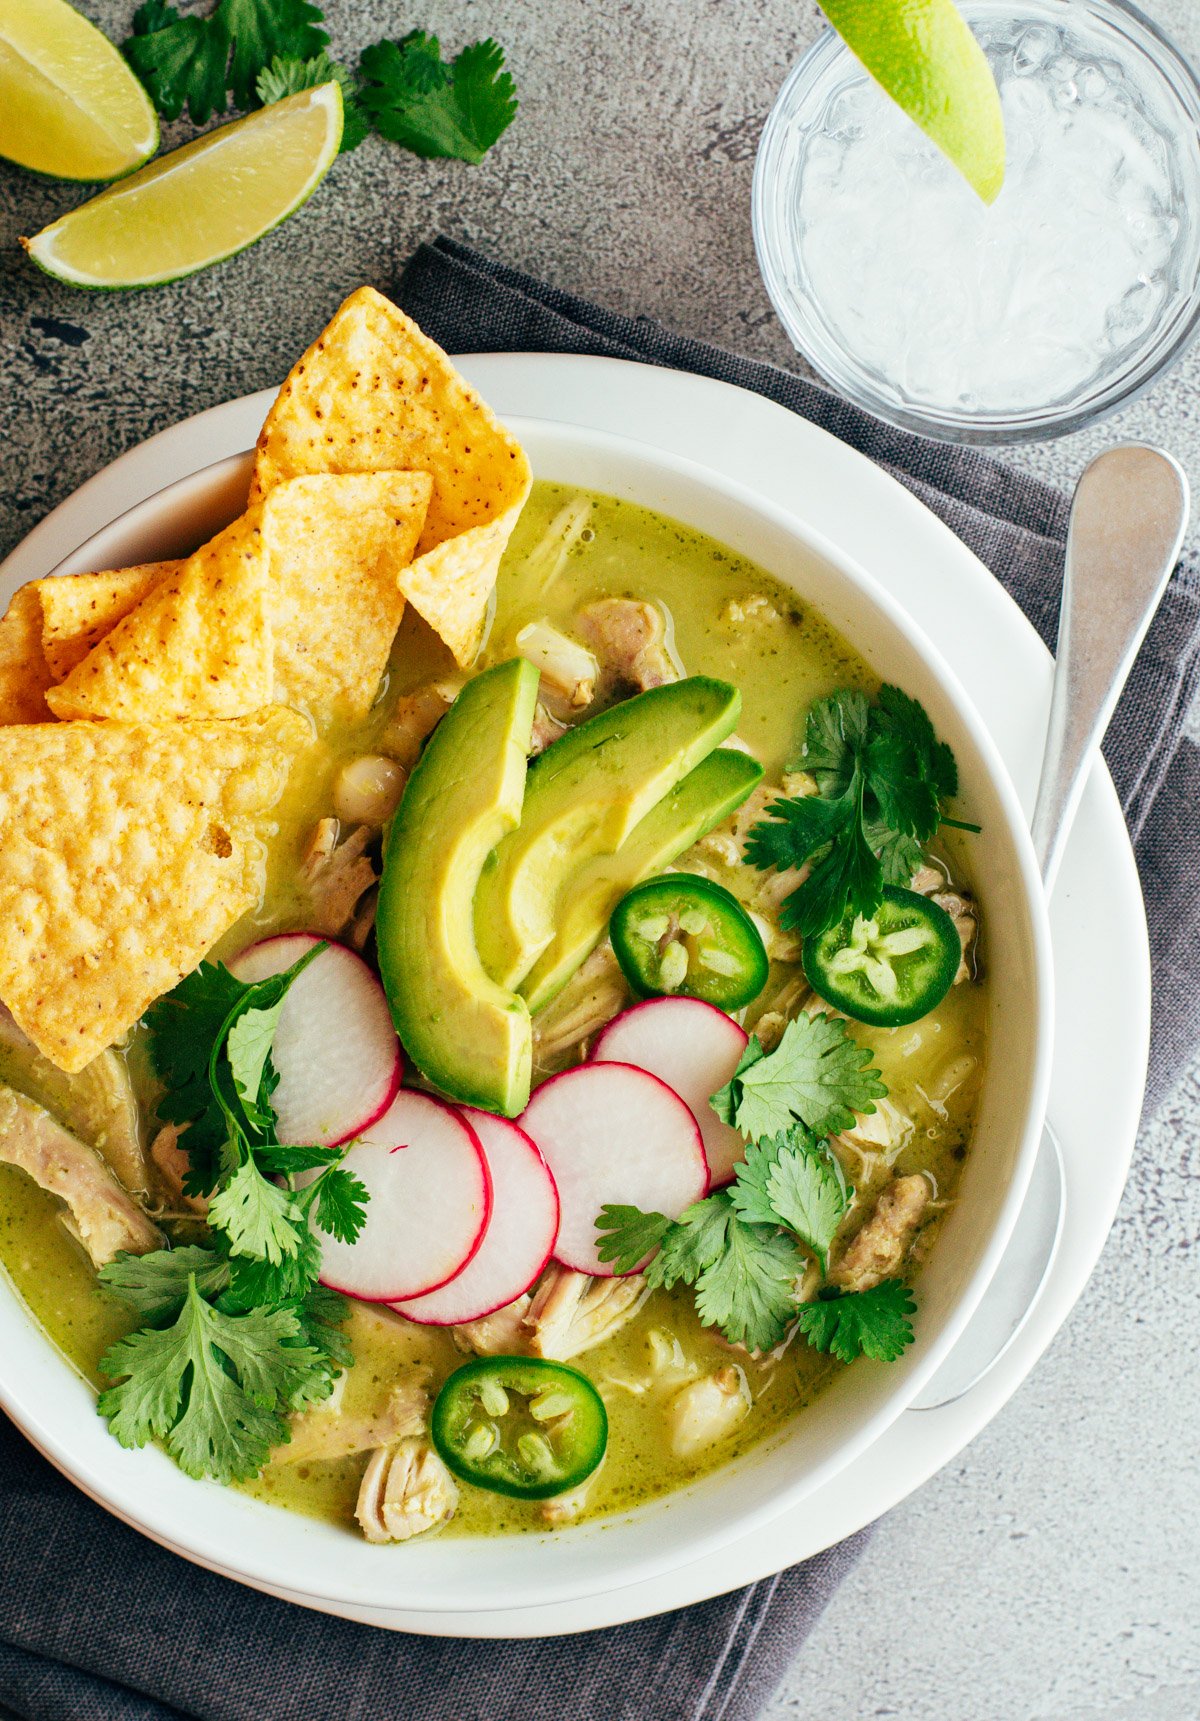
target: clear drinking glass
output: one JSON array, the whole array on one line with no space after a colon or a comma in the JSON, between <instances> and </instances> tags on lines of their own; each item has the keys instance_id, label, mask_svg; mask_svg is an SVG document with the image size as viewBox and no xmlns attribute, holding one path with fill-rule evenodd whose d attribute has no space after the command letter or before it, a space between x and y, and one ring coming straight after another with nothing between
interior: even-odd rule
<instances>
[{"instance_id":1,"label":"clear drinking glass","mask_svg":"<svg viewBox=\"0 0 1200 1721\"><path fill-rule=\"evenodd\" d=\"M1200 86L1189 64L1156 27L1126 0L964 0L962 11L987 53L1000 89L1008 142L1006 184L993 206L984 206L957 173L877 86L831 30L823 35L790 73L764 129L755 170L752 219L760 267L773 305L798 351L839 392L888 421L941 439L996 443L1057 435L1111 412L1150 385L1184 348L1200 321Z\"/></svg>"}]
</instances>

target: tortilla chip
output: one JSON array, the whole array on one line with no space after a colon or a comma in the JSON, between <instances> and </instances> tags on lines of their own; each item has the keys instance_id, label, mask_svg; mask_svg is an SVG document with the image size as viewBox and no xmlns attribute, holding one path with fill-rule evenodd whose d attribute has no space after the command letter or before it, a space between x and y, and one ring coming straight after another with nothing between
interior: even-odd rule
<instances>
[{"instance_id":1,"label":"tortilla chip","mask_svg":"<svg viewBox=\"0 0 1200 1721\"><path fill-rule=\"evenodd\" d=\"M55 680L46 663L42 647L42 611L35 583L27 584L15 593L0 623L0 725L34 724L53 720L44 696Z\"/></svg>"},{"instance_id":2,"label":"tortilla chip","mask_svg":"<svg viewBox=\"0 0 1200 1721\"><path fill-rule=\"evenodd\" d=\"M47 702L60 718L110 718L130 722L162 721L169 718L230 718L248 715L272 702L271 643L267 593L268 561L259 510L250 510L162 579L47 696Z\"/></svg>"},{"instance_id":3,"label":"tortilla chip","mask_svg":"<svg viewBox=\"0 0 1200 1721\"><path fill-rule=\"evenodd\" d=\"M269 603L274 655L274 699L280 703L339 713L355 721L365 716L374 701L406 603L397 578L410 563L425 517L433 482L423 471L339 476L324 474L284 481L270 492L262 508L262 527L270 561Z\"/></svg>"},{"instance_id":4,"label":"tortilla chip","mask_svg":"<svg viewBox=\"0 0 1200 1721\"><path fill-rule=\"evenodd\" d=\"M396 307L372 288L355 291L290 373L267 417L259 438L250 500L259 500L283 480L303 474L421 470L433 476L434 489L409 581L409 598L442 636L462 667L472 662L481 643L488 602L503 551L531 486L531 472L524 451L454 368L446 354ZM457 544L454 559L437 558L436 550L450 542Z\"/></svg>"},{"instance_id":5,"label":"tortilla chip","mask_svg":"<svg viewBox=\"0 0 1200 1721\"><path fill-rule=\"evenodd\" d=\"M19 1025L43 1054L66 1072L76 1072L133 1026L150 1002L168 991L261 894L265 852L255 838L255 821L279 799L293 756L311 735L304 719L276 707L252 719L165 725L79 722L18 726L0 732L0 995Z\"/></svg>"},{"instance_id":6,"label":"tortilla chip","mask_svg":"<svg viewBox=\"0 0 1200 1721\"><path fill-rule=\"evenodd\" d=\"M118 622L128 615L160 580L177 571L179 562L166 561L93 573L52 577L33 583L41 598L43 647L45 659L54 682L61 682Z\"/></svg>"}]
</instances>

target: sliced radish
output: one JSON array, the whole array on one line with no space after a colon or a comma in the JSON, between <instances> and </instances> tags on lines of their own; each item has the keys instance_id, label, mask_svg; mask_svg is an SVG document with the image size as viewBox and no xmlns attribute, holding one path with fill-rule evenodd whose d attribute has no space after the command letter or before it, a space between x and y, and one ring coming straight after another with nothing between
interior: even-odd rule
<instances>
[{"instance_id":1,"label":"sliced radish","mask_svg":"<svg viewBox=\"0 0 1200 1721\"><path fill-rule=\"evenodd\" d=\"M464 1268L481 1245L491 1210L491 1178L479 1139L471 1125L451 1105L420 1092L402 1089L386 1112L346 1154L342 1164L364 1183L369 1194L365 1222L353 1244L339 1241L313 1224L322 1250L321 1282L362 1300L388 1302L422 1296L446 1283Z\"/></svg>"},{"instance_id":2,"label":"sliced radish","mask_svg":"<svg viewBox=\"0 0 1200 1721\"><path fill-rule=\"evenodd\" d=\"M708 1176L699 1128L688 1105L656 1076L625 1063L605 1062L580 1065L548 1080L536 1091L520 1121L544 1155L558 1187L561 1211L555 1258L566 1266L591 1274L611 1277L614 1267L601 1262L597 1253L596 1219L605 1204L630 1204L674 1218L706 1193Z\"/></svg>"},{"instance_id":3,"label":"sliced radish","mask_svg":"<svg viewBox=\"0 0 1200 1721\"><path fill-rule=\"evenodd\" d=\"M731 1079L749 1039L744 1030L722 1011L701 1000L683 997L662 997L638 1003L615 1018L599 1035L592 1053L593 1061L630 1063L659 1077L687 1103L699 1124L712 1187L731 1182L736 1164L744 1157L744 1142L739 1132L719 1119L709 1103L710 1096Z\"/></svg>"},{"instance_id":4,"label":"sliced radish","mask_svg":"<svg viewBox=\"0 0 1200 1721\"><path fill-rule=\"evenodd\" d=\"M459 1107L460 1112L478 1136L491 1174L493 1199L490 1219L478 1251L457 1275L433 1293L393 1305L408 1320L441 1327L479 1319L511 1303L529 1289L551 1258L559 1223L559 1197L550 1170L532 1139L512 1121L473 1108Z\"/></svg>"},{"instance_id":5,"label":"sliced radish","mask_svg":"<svg viewBox=\"0 0 1200 1721\"><path fill-rule=\"evenodd\" d=\"M387 1111L399 1088L403 1070L402 1053L381 984L361 957L345 946L306 932L271 937L247 948L228 964L231 971L244 982L257 982L288 969L319 941L328 945L290 984L270 1052L280 1080L271 1100L278 1118L278 1138L283 1144L335 1146L358 1136Z\"/></svg>"}]
</instances>

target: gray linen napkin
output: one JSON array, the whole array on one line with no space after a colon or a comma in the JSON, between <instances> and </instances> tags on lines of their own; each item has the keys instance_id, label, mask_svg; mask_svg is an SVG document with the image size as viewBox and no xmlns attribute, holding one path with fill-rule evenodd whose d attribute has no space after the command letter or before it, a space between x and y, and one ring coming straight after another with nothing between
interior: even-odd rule
<instances>
[{"instance_id":1,"label":"gray linen napkin","mask_svg":"<svg viewBox=\"0 0 1200 1721\"><path fill-rule=\"evenodd\" d=\"M702 1721L753 1721L865 1543L862 1534L786 1573L682 1612L576 1638L493 1644L399 1636L300 1611L186 1565L113 1520L62 1480L8 1425L0 1423L0 1465L7 1482L0 1508L0 1721L261 1721ZM607 354L716 376L772 397L864 450L917 492L983 558L1051 641L1057 607L1067 500L973 452L949 449L889 429L802 378L673 335L655 323L616 316L486 260L464 246L441 240L417 253L404 276L399 301L445 347L454 350L535 350ZM1196 978L1198 839L1192 808L1200 803L1200 752L1180 735L1200 667L1200 580L1191 564L1180 569L1123 702L1109 757L1132 828L1151 914L1156 1006L1151 1093L1161 1097L1200 1036L1200 981Z\"/></svg>"}]
</instances>

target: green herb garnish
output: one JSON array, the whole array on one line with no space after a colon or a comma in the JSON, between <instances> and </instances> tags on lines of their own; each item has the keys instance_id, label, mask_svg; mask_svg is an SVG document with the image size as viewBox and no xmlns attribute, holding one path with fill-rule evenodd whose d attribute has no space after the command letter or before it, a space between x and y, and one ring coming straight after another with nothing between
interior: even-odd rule
<instances>
[{"instance_id":1,"label":"green herb garnish","mask_svg":"<svg viewBox=\"0 0 1200 1721\"><path fill-rule=\"evenodd\" d=\"M815 1346L844 1358L858 1336L862 1355L881 1355L888 1344L897 1356L912 1333L895 1348L897 1324L886 1320L895 1292L876 1300L855 1317L865 1293L837 1294L837 1315L811 1321L796 1296L808 1253L827 1271L829 1250L854 1194L825 1138L847 1128L887 1092L868 1050L856 1044L841 1021L823 1015L790 1022L778 1047L768 1056L752 1038L731 1082L712 1098L714 1110L749 1137L745 1159L736 1168L733 1184L688 1207L675 1222L629 1205L606 1205L597 1221L599 1257L621 1273L632 1271L650 1255L644 1275L651 1287L693 1286L700 1320L753 1351L772 1350L796 1323Z\"/></svg>"},{"instance_id":2,"label":"green herb garnish","mask_svg":"<svg viewBox=\"0 0 1200 1721\"><path fill-rule=\"evenodd\" d=\"M421 157L449 157L478 164L514 119L518 107L512 77L504 68L504 52L491 38L473 43L446 61L437 37L415 29L399 40L384 40L364 50L360 63L363 86L347 68L330 58L323 12L307 0L219 0L207 15L182 14L170 0L145 0L133 17L133 32L121 49L162 116L176 120L185 107L197 126L232 106L242 110L268 104L332 80L340 84L343 100L342 154L358 147L371 127Z\"/></svg>"},{"instance_id":3,"label":"green herb garnish","mask_svg":"<svg viewBox=\"0 0 1200 1721\"><path fill-rule=\"evenodd\" d=\"M399 41L385 40L363 51L359 65L364 82L361 101L380 133L421 157L451 157L477 165L514 119L518 107L513 80L505 70L503 50L490 38L463 49L451 62L443 61L438 37L414 30Z\"/></svg>"},{"instance_id":4,"label":"green herb garnish","mask_svg":"<svg viewBox=\"0 0 1200 1721\"><path fill-rule=\"evenodd\" d=\"M761 870L811 867L806 879L783 900L781 924L808 938L837 925L849 914L870 917L880 905L884 883L907 886L922 861L922 849L943 825L974 831L979 828L947 817L943 807L958 791L957 771L951 749L937 738L924 707L899 689L885 684L873 705L861 691L841 690L815 703L808 712L804 750L793 768L807 770L817 782L817 794L776 801L767 808L767 817L752 828L746 846L746 859Z\"/></svg>"},{"instance_id":5,"label":"green herb garnish","mask_svg":"<svg viewBox=\"0 0 1200 1721\"><path fill-rule=\"evenodd\" d=\"M204 964L147 1012L152 1063L166 1090L157 1108L162 1119L184 1126L180 1142L189 1155L188 1190L207 1196L212 1247L189 1246L136 1257L121 1255L100 1273L100 1283L135 1309L146 1324L111 1348L99 1365L113 1382L98 1402L119 1441L132 1447L160 1438L186 1473L228 1481L257 1474L272 1446L287 1440L287 1414L326 1397L351 1354L337 1327L345 1316L345 1300L315 1284L321 1260L312 1220L343 1241L353 1241L365 1218L366 1189L342 1164L342 1149L279 1144L271 1098L278 1080L270 1049L290 985L325 945L317 944L286 972L255 983L243 983L221 964Z\"/></svg>"},{"instance_id":6,"label":"green herb garnish","mask_svg":"<svg viewBox=\"0 0 1200 1721\"><path fill-rule=\"evenodd\" d=\"M851 1362L861 1356L884 1361L895 1361L914 1338L910 1317L916 1309L909 1287L900 1279L888 1279L866 1290L854 1292L823 1291L814 1302L802 1304L799 1311L799 1328L817 1350L833 1354L843 1362Z\"/></svg>"},{"instance_id":7,"label":"green herb garnish","mask_svg":"<svg viewBox=\"0 0 1200 1721\"><path fill-rule=\"evenodd\" d=\"M336 80L341 89L343 104L343 130L339 154L349 153L360 145L370 129L370 121L360 105L358 87L352 75L344 66L330 60L325 51L306 60L276 55L267 67L259 73L255 87L258 100L265 106L308 89Z\"/></svg>"}]
</instances>

